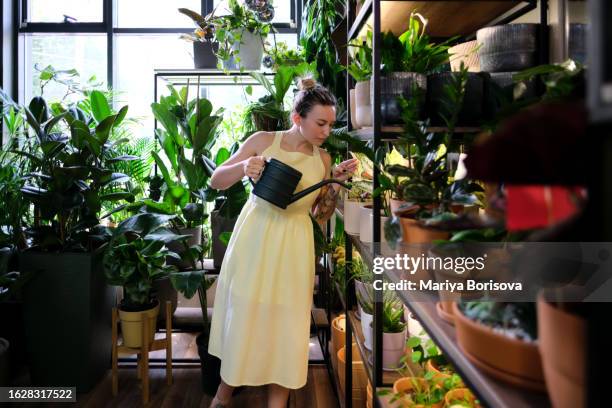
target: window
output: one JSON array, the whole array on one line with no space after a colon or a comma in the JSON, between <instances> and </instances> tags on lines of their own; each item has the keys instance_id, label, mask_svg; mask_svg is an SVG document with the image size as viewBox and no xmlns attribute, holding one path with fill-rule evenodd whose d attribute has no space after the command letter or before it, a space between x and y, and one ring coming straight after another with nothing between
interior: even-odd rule
<instances>
[{"instance_id":1,"label":"window","mask_svg":"<svg viewBox=\"0 0 612 408\"><path fill-rule=\"evenodd\" d=\"M35 68L42 69L49 65L58 70L76 69L80 73L81 82L85 82L94 75L100 82L106 83L107 62L106 54L106 36L99 34L88 35L56 34L26 34L24 41L24 82L21 94L28 103L32 96L40 94L40 72ZM44 97L50 101L61 99L66 91L66 87L50 83L44 87Z\"/></svg>"},{"instance_id":2,"label":"window","mask_svg":"<svg viewBox=\"0 0 612 408\"><path fill-rule=\"evenodd\" d=\"M103 22L103 0L31 0L27 2L27 21L34 22L64 22L64 16L68 16L73 18L80 22Z\"/></svg>"},{"instance_id":3,"label":"window","mask_svg":"<svg viewBox=\"0 0 612 408\"><path fill-rule=\"evenodd\" d=\"M137 28L141 27L176 28L180 27L191 28L194 26L193 22L186 16L178 12L178 8L187 8L200 13L201 9L201 0L182 0L178 1L158 0L117 0L117 27L126 27Z\"/></svg>"}]
</instances>

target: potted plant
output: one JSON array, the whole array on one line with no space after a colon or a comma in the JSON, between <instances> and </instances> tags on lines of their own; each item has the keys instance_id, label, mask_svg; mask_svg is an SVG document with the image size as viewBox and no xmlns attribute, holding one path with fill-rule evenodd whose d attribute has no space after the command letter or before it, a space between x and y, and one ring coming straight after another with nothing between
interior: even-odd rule
<instances>
[{"instance_id":1,"label":"potted plant","mask_svg":"<svg viewBox=\"0 0 612 408\"><path fill-rule=\"evenodd\" d=\"M350 90L351 106L351 117L354 128L368 127L372 127L372 110L370 94L370 79L372 75L372 31L367 31L365 42L358 39L353 40L349 45L349 49L353 51L350 64L346 68L348 73L352 76L356 83L355 88Z\"/></svg>"},{"instance_id":2,"label":"potted plant","mask_svg":"<svg viewBox=\"0 0 612 408\"><path fill-rule=\"evenodd\" d=\"M220 44L217 56L222 60L225 69L257 70L261 67L266 37L273 29L271 23L274 13L274 9L267 1L261 2L263 7L259 8L252 2L246 2L247 7L242 6L237 0L229 0L228 5L229 14L215 18L216 26L215 36Z\"/></svg>"},{"instance_id":3,"label":"potted plant","mask_svg":"<svg viewBox=\"0 0 612 408\"><path fill-rule=\"evenodd\" d=\"M534 303L508 303L484 301L456 302L453 307L457 337L459 345L473 363L498 379L525 388L540 391L545 390L544 377L537 343L536 312ZM498 352L505 349L504 353Z\"/></svg>"},{"instance_id":4,"label":"potted plant","mask_svg":"<svg viewBox=\"0 0 612 408\"><path fill-rule=\"evenodd\" d=\"M382 315L383 321L383 358L382 365L384 370L394 370L398 368L402 365L401 361L406 351L406 324L403 320L403 307L401 301L394 292L390 292L389 298L383 300L383 311Z\"/></svg>"},{"instance_id":5,"label":"potted plant","mask_svg":"<svg viewBox=\"0 0 612 408\"><path fill-rule=\"evenodd\" d=\"M397 402L402 408L442 408L444 405L444 390L436 384L432 383L423 377L403 377L394 382L393 387L393 397L390 399L392 403Z\"/></svg>"},{"instance_id":6,"label":"potted plant","mask_svg":"<svg viewBox=\"0 0 612 408\"><path fill-rule=\"evenodd\" d=\"M182 34L180 38L189 41L193 43L194 65L195 69L213 69L217 67L217 55L219 48L219 42L215 40L215 24L211 17L205 18L198 13L186 8L178 8L179 12L191 18L196 25L196 28L193 33L186 34Z\"/></svg>"},{"instance_id":7,"label":"potted plant","mask_svg":"<svg viewBox=\"0 0 612 408\"><path fill-rule=\"evenodd\" d=\"M352 188L346 193L343 206L345 231L350 234L360 234L360 208L372 201L371 200L372 194L372 186L371 181L365 180L355 180L352 183Z\"/></svg>"},{"instance_id":8,"label":"potted plant","mask_svg":"<svg viewBox=\"0 0 612 408\"><path fill-rule=\"evenodd\" d=\"M123 188L123 183L129 179L127 175L112 170L113 163L137 159L132 156L119 154L117 150L125 141L114 136L113 132L126 117L127 105L113 114L104 95L99 92L91 92L87 101L94 113L91 117L73 107L54 106L55 114L51 113L46 101L40 97L33 98L28 107L19 108L26 118L27 128L23 141L14 151L27 159L28 172L21 190L21 200L31 206L34 216L25 231L29 239L29 247L20 253L19 267L22 274L31 274L31 278L23 288L24 322L32 383L42 385L74 384L80 392L90 389L106 371L110 355L111 328L108 313L112 304L113 294L101 277L101 247L110 236L108 229L100 226L99 217L104 204L133 199L133 194Z\"/></svg>"},{"instance_id":9,"label":"potted plant","mask_svg":"<svg viewBox=\"0 0 612 408\"><path fill-rule=\"evenodd\" d=\"M445 395L444 400L447 408L480 408L481 406L479 402L470 390L466 388L456 388L448 391Z\"/></svg>"},{"instance_id":10,"label":"potted plant","mask_svg":"<svg viewBox=\"0 0 612 408\"><path fill-rule=\"evenodd\" d=\"M123 342L127 347L139 348L143 341L142 335L143 317L150 320L149 340L153 340L160 303L152 296L153 284L155 280L169 279L175 289L190 299L201 285L203 271L178 272L175 266L166 264L167 257L179 257L167 249L168 244L188 237L175 234L167 225L176 215L165 215L145 212L137 214L121 222L114 231L104 255L104 274L109 285L124 287L124 297L119 307L119 316L121 323Z\"/></svg>"},{"instance_id":11,"label":"potted plant","mask_svg":"<svg viewBox=\"0 0 612 408\"><path fill-rule=\"evenodd\" d=\"M389 32L383 34L381 51L382 75L380 83L381 101L381 116L383 124L389 125L401 123L401 108L398 98L411 99L427 92L427 79L426 75L438 69L443 65L448 63L449 57L448 51L450 42L454 40L454 37L440 44L431 43L429 36L425 33L427 21L420 13L412 12L408 24L408 30L398 37ZM425 99L420 99L420 103L416 108L420 116Z\"/></svg>"},{"instance_id":12,"label":"potted plant","mask_svg":"<svg viewBox=\"0 0 612 408\"><path fill-rule=\"evenodd\" d=\"M284 41L278 41L274 40L274 45L267 49L263 61L264 68L272 69L276 73L281 66L296 66L306 62L306 61L303 49L299 46L295 49L290 49Z\"/></svg>"},{"instance_id":13,"label":"potted plant","mask_svg":"<svg viewBox=\"0 0 612 408\"><path fill-rule=\"evenodd\" d=\"M306 63L302 63L294 66L283 66L279 67L272 83L262 72L254 72L250 74L259 84L263 86L267 93L257 101L249 104L246 109L245 114L245 127L249 136L252 132L261 130L266 131L274 131L289 128L289 113L285 108L284 100L286 94L293 82L295 78L315 73L316 69L314 65ZM246 88L247 93L251 94L251 87Z\"/></svg>"},{"instance_id":14,"label":"potted plant","mask_svg":"<svg viewBox=\"0 0 612 408\"><path fill-rule=\"evenodd\" d=\"M164 181L161 193L161 202L148 198L130 206L137 210L142 207L146 207L148 211L180 215L170 221L176 232L182 235L191 235L191 238L179 247L173 247L181 257L179 265L183 269L194 266L194 262L202 255L202 225L208 216L205 212L206 193L209 179L215 167L211 152L217 139L218 128L222 121L223 108L213 113L212 103L208 99L198 97L194 100L189 100L188 87L184 87L180 91L169 85L170 95L160 98L160 102L150 105L155 117L163 127L156 130L156 136L165 155L165 161L156 151L152 154Z\"/></svg>"}]
</instances>

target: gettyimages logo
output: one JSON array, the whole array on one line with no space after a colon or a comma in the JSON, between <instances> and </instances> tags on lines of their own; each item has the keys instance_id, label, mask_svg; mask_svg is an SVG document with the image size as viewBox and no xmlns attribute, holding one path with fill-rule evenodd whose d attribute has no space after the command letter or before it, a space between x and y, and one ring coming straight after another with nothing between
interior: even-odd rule
<instances>
[{"instance_id":1,"label":"gettyimages logo","mask_svg":"<svg viewBox=\"0 0 612 408\"><path fill-rule=\"evenodd\" d=\"M439 270L452 271L460 276L467 271L482 271L485 267L485 262L487 255L486 253L478 257L451 257L429 256L422 254L416 257L405 254L396 254L395 257L378 257L374 259L373 266L373 274L382 274L385 270L403 270L411 274L415 274L418 270Z\"/></svg>"}]
</instances>

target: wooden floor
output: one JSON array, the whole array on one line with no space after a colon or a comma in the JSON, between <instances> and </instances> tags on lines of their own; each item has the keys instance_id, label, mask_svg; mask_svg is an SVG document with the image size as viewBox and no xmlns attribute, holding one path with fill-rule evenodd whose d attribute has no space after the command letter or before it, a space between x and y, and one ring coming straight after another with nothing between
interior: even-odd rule
<instances>
[{"instance_id":1,"label":"wooden floor","mask_svg":"<svg viewBox=\"0 0 612 408\"><path fill-rule=\"evenodd\" d=\"M170 408L181 407L195 407L208 408L212 398L203 393L201 386L201 368L173 368L173 385L167 386L165 376L165 369L150 369L150 402L145 406ZM105 407L136 407L143 406L140 384L135 368L120 368L119 373L119 392L116 397L112 397L110 369L102 381L90 393L77 395L77 404L12 404L16 406L27 407L36 406L53 406L62 407L71 406L100 408ZM289 408L337 408L338 403L334 394L327 370L324 365L310 365L308 372L307 384L304 388L290 391ZM233 397L230 407L237 408L251 408L266 407L267 397L267 386L247 387ZM198 358L197 349L195 345L195 335L187 333L173 333L173 357L178 358ZM164 357L165 351L150 353L150 357ZM319 347L310 357L317 358L320 353Z\"/></svg>"}]
</instances>

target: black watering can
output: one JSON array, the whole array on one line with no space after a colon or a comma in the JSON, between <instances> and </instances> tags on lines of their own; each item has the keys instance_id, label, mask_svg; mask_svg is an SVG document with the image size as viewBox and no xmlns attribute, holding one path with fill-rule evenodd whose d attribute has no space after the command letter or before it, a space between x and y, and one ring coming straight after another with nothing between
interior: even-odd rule
<instances>
[{"instance_id":1,"label":"black watering can","mask_svg":"<svg viewBox=\"0 0 612 408\"><path fill-rule=\"evenodd\" d=\"M260 178L256 184L249 178L254 187L253 194L269 202L282 209L286 209L288 205L318 189L327 184L334 183L339 184L350 190L350 186L338 180L330 179L326 179L297 193L293 194L302 176L302 173L290 166L278 160L272 158L268 161L263 170Z\"/></svg>"}]
</instances>

